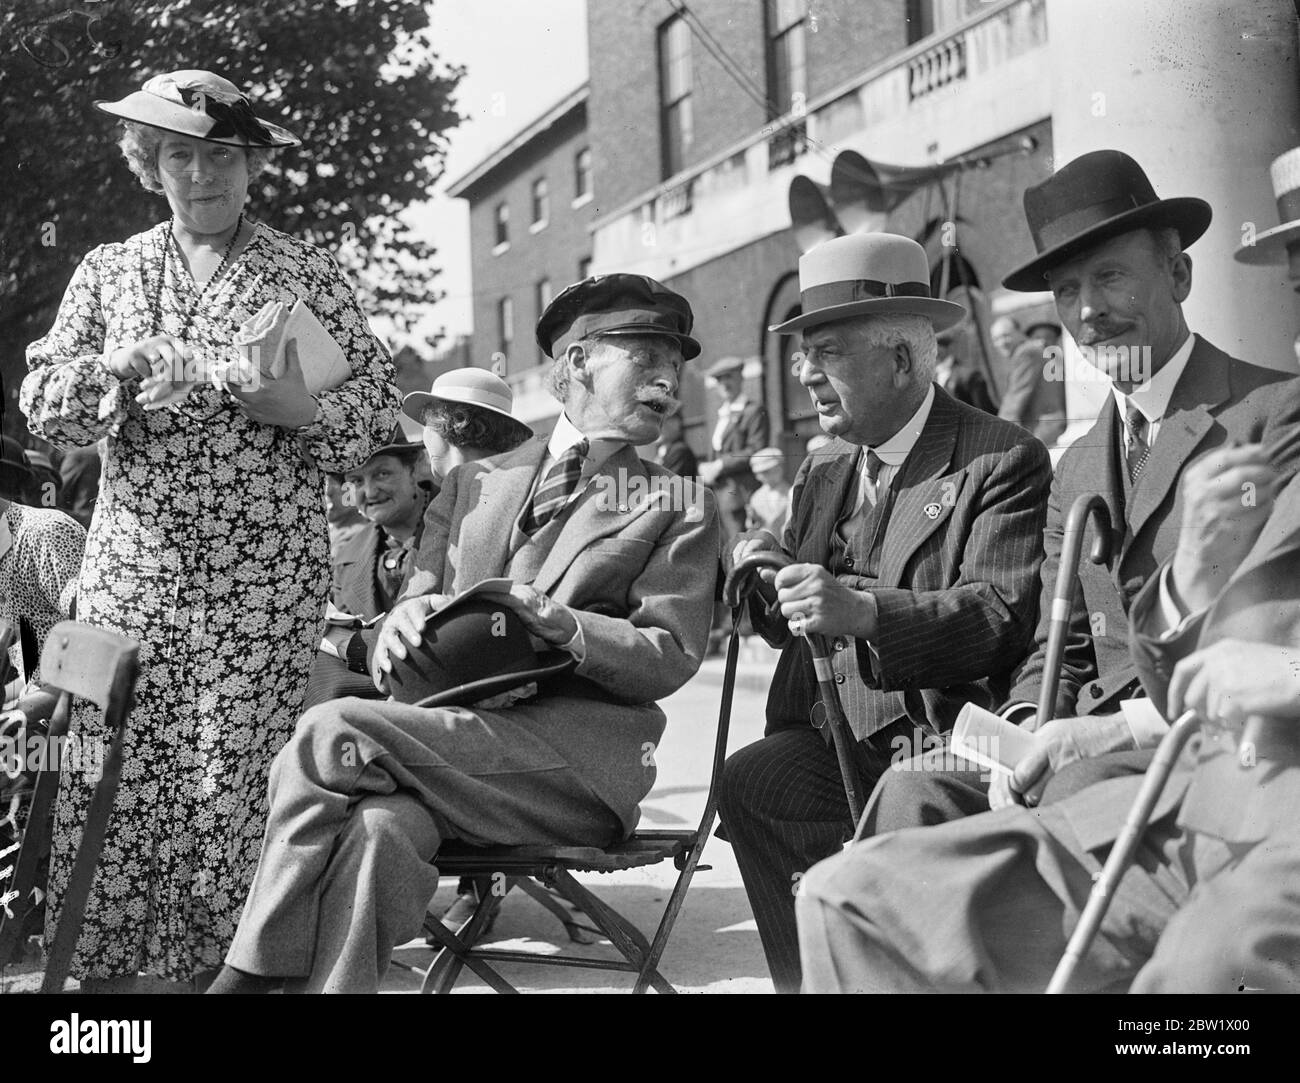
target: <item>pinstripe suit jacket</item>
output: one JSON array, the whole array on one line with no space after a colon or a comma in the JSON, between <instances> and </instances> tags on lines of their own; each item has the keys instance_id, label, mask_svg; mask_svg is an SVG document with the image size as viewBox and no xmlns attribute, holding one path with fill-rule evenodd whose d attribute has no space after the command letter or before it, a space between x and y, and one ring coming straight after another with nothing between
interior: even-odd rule
<instances>
[{"instance_id":1,"label":"pinstripe suit jacket","mask_svg":"<svg viewBox=\"0 0 1300 1083\"><path fill-rule=\"evenodd\" d=\"M842 583L873 592L880 617L875 642L855 641L862 680L841 683L841 698L856 735L862 740L902 717L933 731L947 731L964 702L993 706L1007 687L1009 675L1029 647L1035 620L1042 531L1051 468L1044 446L1022 429L959 402L937 387L933 407L918 441L892 483L896 496L881 548L878 579L842 575ZM833 531L843 509L854 502L861 448L839 440L803 462L793 485L791 517L782 546L797 561L829 566ZM808 723L819 694L806 641L790 637L784 620L757 602L750 604L757 630L782 649L767 703L767 732ZM832 663L844 673L843 651L835 650Z\"/></svg>"},{"instance_id":2,"label":"pinstripe suit jacket","mask_svg":"<svg viewBox=\"0 0 1300 1083\"><path fill-rule=\"evenodd\" d=\"M1272 449L1274 463L1286 478L1300 466L1300 382L1285 374L1235 360L1198 336L1187 366L1176 386L1149 457L1126 506L1121 472L1119 413L1112 398L1091 430L1068 449L1057 466L1048 507L1039 623L1033 652L1017 675L1009 700L1036 704L1040 692L1049 616L1063 539L1064 519L1076 497L1085 492L1098 492L1108 505L1112 526L1111 559L1104 567L1081 561L1055 712L1056 718L1118 710L1119 700L1140 694L1138 672L1130 657L1128 612L1137 592L1175 548L1183 514L1178 479L1189 460L1226 443L1260 441ZM1094 529L1090 521L1085 534L1083 553L1090 551Z\"/></svg>"}]
</instances>

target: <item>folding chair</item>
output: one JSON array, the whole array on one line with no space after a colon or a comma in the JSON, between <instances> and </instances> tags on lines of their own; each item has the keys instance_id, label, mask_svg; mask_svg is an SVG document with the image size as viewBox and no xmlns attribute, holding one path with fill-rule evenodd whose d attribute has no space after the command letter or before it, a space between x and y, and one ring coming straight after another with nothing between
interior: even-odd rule
<instances>
[{"instance_id":1,"label":"folding chair","mask_svg":"<svg viewBox=\"0 0 1300 1083\"><path fill-rule=\"evenodd\" d=\"M65 620L51 629L41 656L41 679L44 686L60 693L50 722L47 740L67 738L73 698L89 700L101 709L104 727L111 735L101 775L88 808L82 834L63 899L58 924L48 952L41 993L61 992L70 966L120 778L123 746L138 670L138 644L125 637L81 623ZM47 762L37 777L31 807L9 888L0 898L0 970L11 963L21 950L24 926L44 897L42 886L36 883L38 864L50 836L60 768Z\"/></svg>"},{"instance_id":2,"label":"folding chair","mask_svg":"<svg viewBox=\"0 0 1300 1083\"><path fill-rule=\"evenodd\" d=\"M474 847L449 843L438 854L435 862L443 875L492 877L495 888L485 894L468 923L456 933L434 920L426 923L425 930L441 947L422 981L422 993L449 993L466 966L494 990L503 993L519 992L494 969L494 963L528 963L614 971L636 974L632 993L642 993L651 987L664 994L677 992L657 968L695 872L711 868L698 863L716 819L718 786L726 751L739 647L742 577L729 577L723 595L733 612L733 630L728 646L709 786L699 825L695 830L640 829L627 839L606 848L571 846ZM577 926L605 936L624 958L612 960L570 955L538 955L521 951L475 946L510 891L517 887L551 910L568 927L573 921L548 888L591 919L596 928ZM608 873L655 865L671 859L679 873L652 941L634 925L576 879L577 873Z\"/></svg>"}]
</instances>

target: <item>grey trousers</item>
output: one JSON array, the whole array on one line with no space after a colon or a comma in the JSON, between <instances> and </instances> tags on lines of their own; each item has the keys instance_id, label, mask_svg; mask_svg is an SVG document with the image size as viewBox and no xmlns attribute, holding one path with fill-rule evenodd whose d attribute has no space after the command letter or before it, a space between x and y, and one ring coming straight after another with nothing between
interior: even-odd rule
<instances>
[{"instance_id":1,"label":"grey trousers","mask_svg":"<svg viewBox=\"0 0 1300 1083\"><path fill-rule=\"evenodd\" d=\"M258 868L226 963L247 973L290 979L289 990L319 992L376 992L395 945L418 935L439 874L431 862L444 839L457 838L477 845L566 843L604 846L622 833L619 821L575 773L530 731L510 725L508 710L481 716L463 708L425 709L395 703L344 699L310 709L272 765L269 785L270 813Z\"/></svg>"}]
</instances>

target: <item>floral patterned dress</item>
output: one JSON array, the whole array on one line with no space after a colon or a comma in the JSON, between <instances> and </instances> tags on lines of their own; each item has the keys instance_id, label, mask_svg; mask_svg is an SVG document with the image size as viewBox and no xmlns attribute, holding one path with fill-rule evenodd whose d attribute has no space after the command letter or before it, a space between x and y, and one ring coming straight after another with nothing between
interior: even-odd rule
<instances>
[{"instance_id":1,"label":"floral patterned dress","mask_svg":"<svg viewBox=\"0 0 1300 1083\"><path fill-rule=\"evenodd\" d=\"M183 265L165 256L170 223L90 252L73 277L50 333L30 346L20 401L32 431L63 447L86 445L108 435L101 491L87 540L77 617L139 641L141 669L125 752L123 775L74 961L75 976L103 978L143 972L182 982L221 963L235 930L257 860L264 827L268 767L297 722L310 665L321 634L330 579L320 471L353 468L386 442L396 422L399 397L388 353L376 339L334 260L318 249L259 224L236 262L201 296ZM148 413L135 403L137 381L121 383L100 364L103 353L163 333L176 335L207 357L228 356L236 329L270 301L304 299L348 356L352 379L318 396L320 409L312 424L292 432L250 420L227 392L200 382L181 403ZM53 929L93 785L78 775L61 778L52 854L47 937ZM91 735L99 722L93 710L80 712L74 723Z\"/></svg>"}]
</instances>

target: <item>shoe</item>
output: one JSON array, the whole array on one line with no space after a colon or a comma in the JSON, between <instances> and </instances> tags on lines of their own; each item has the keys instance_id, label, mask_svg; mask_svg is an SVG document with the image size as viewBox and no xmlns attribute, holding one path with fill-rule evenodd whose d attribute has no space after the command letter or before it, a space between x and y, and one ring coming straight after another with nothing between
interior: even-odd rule
<instances>
[{"instance_id":1,"label":"shoe","mask_svg":"<svg viewBox=\"0 0 1300 1083\"><path fill-rule=\"evenodd\" d=\"M464 927L472 917L479 904L479 899L476 891L471 891L459 893L449 907L441 916L440 921L444 926L453 931L458 931Z\"/></svg>"}]
</instances>

